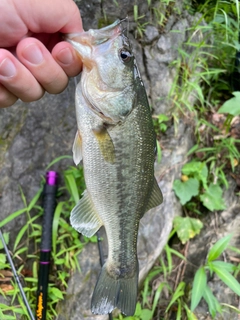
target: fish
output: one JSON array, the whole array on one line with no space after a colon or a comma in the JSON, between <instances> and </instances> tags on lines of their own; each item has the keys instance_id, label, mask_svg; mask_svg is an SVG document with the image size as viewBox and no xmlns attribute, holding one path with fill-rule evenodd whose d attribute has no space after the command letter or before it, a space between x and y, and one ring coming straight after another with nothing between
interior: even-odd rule
<instances>
[{"instance_id":1,"label":"fish","mask_svg":"<svg viewBox=\"0 0 240 320\"><path fill-rule=\"evenodd\" d=\"M91 29L78 34L68 34L67 39L75 49L82 61L83 67L80 80L76 88L75 104L76 108L77 131L73 146L73 158L76 165L82 162L86 187L82 197L71 212L70 221L72 227L85 236L91 237L104 225L108 241L108 257L102 268L93 293L91 303L91 309L94 314L109 314L116 308L120 309L123 314L129 316L134 314L137 302L138 284L138 275L137 240L140 219L148 210L161 204L163 200L162 193L154 176L154 167L156 144L156 140L151 113L145 89L139 73L129 38L125 34L122 21L118 20L110 25L100 29Z\"/></svg>"}]
</instances>

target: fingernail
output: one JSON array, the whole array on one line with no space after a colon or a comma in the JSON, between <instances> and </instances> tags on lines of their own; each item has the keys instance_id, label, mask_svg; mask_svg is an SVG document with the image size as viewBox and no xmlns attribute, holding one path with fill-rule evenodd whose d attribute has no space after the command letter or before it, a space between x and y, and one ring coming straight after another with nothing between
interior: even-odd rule
<instances>
[{"instance_id":1,"label":"fingernail","mask_svg":"<svg viewBox=\"0 0 240 320\"><path fill-rule=\"evenodd\" d=\"M37 45L33 44L30 45L24 48L22 52L22 56L31 63L34 64L38 65L39 64L43 61L43 55L40 49Z\"/></svg>"},{"instance_id":2,"label":"fingernail","mask_svg":"<svg viewBox=\"0 0 240 320\"><path fill-rule=\"evenodd\" d=\"M73 56L71 50L69 48L65 48L61 50L56 56L59 61L60 62L67 65L71 64L73 61Z\"/></svg>"},{"instance_id":3,"label":"fingernail","mask_svg":"<svg viewBox=\"0 0 240 320\"><path fill-rule=\"evenodd\" d=\"M0 75L7 77L12 77L16 75L16 68L12 61L8 58L6 58L1 62L0 67Z\"/></svg>"}]
</instances>

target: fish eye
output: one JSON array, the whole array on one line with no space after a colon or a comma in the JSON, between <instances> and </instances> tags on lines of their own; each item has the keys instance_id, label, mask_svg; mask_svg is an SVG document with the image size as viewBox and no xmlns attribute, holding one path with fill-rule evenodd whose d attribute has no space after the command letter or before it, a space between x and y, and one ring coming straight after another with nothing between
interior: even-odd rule
<instances>
[{"instance_id":1,"label":"fish eye","mask_svg":"<svg viewBox=\"0 0 240 320\"><path fill-rule=\"evenodd\" d=\"M131 61L132 57L132 53L126 49L124 48L125 49L121 49L119 53L120 57L122 61L122 62L127 63Z\"/></svg>"}]
</instances>

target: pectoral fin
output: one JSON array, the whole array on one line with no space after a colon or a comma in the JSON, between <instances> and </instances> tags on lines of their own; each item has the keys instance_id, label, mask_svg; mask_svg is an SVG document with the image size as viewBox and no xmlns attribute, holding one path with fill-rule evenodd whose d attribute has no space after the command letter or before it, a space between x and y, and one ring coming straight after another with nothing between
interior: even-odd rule
<instances>
[{"instance_id":1,"label":"pectoral fin","mask_svg":"<svg viewBox=\"0 0 240 320\"><path fill-rule=\"evenodd\" d=\"M81 162L82 158L82 141L80 133L77 130L76 134L72 149L73 153L73 159L75 164L77 165Z\"/></svg>"},{"instance_id":2,"label":"pectoral fin","mask_svg":"<svg viewBox=\"0 0 240 320\"><path fill-rule=\"evenodd\" d=\"M149 199L145 212L146 212L152 208L156 207L162 203L163 201L163 196L161 191L155 178L154 177L154 181L152 191L150 195Z\"/></svg>"},{"instance_id":3,"label":"pectoral fin","mask_svg":"<svg viewBox=\"0 0 240 320\"><path fill-rule=\"evenodd\" d=\"M106 128L104 127L100 128L102 129L97 130L93 130L93 132L97 140L101 153L103 156L106 162L113 163L115 162L115 150L113 142Z\"/></svg>"},{"instance_id":4,"label":"pectoral fin","mask_svg":"<svg viewBox=\"0 0 240 320\"><path fill-rule=\"evenodd\" d=\"M73 209L70 216L70 220L71 224L73 227L75 229L79 232L88 237L90 237L94 235L102 225L102 221L96 211L93 203L87 191L88 190L85 190L83 196L79 201L78 203Z\"/></svg>"}]
</instances>

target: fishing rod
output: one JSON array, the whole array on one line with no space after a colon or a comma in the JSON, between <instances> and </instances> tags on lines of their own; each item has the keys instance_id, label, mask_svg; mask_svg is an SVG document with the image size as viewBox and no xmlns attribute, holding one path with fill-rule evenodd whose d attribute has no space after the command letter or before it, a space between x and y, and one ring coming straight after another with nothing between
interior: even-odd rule
<instances>
[{"instance_id":1,"label":"fishing rod","mask_svg":"<svg viewBox=\"0 0 240 320\"><path fill-rule=\"evenodd\" d=\"M36 310L36 320L45 320L47 311L47 304L48 288L49 276L50 262L52 243L52 223L56 205L56 201L57 185L58 176L57 172L53 171L46 172L46 181L43 192L43 212L42 233L40 249L40 259L39 264L38 283L37 295Z\"/></svg>"},{"instance_id":2,"label":"fishing rod","mask_svg":"<svg viewBox=\"0 0 240 320\"><path fill-rule=\"evenodd\" d=\"M34 316L31 309L26 297L25 293L22 286L20 279L18 275L12 259L5 241L0 227L0 238L1 240L10 265L13 272L14 276L15 279L19 289L22 296L23 301L27 309L29 316L31 320L35 320Z\"/></svg>"}]
</instances>

